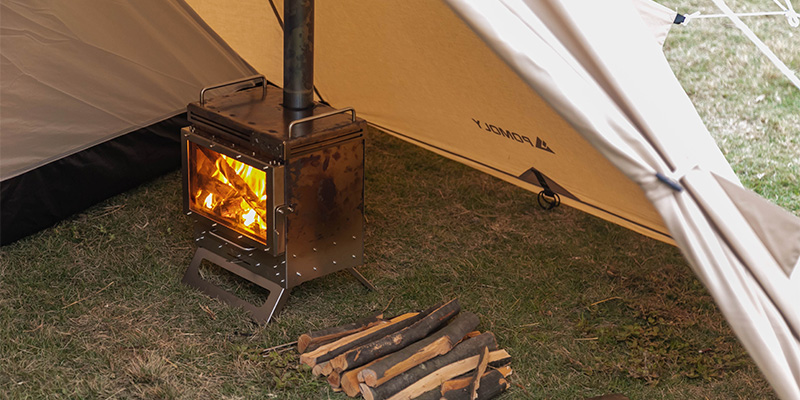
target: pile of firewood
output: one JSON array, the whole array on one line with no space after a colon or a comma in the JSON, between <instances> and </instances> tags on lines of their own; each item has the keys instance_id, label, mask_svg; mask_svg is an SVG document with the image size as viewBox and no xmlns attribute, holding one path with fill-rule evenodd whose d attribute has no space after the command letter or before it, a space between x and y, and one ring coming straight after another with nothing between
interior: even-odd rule
<instances>
[{"instance_id":1,"label":"pile of firewood","mask_svg":"<svg viewBox=\"0 0 800 400\"><path fill-rule=\"evenodd\" d=\"M490 332L481 333L475 330L479 323L478 316L469 312L461 312L457 299L419 312L408 313L389 319L376 315L357 322L301 335L298 340L300 362L311 367L315 376L326 376L328 382L335 391L342 391L351 397L361 395L368 400L445 399L490 399L505 390L509 385L506 379L512 372L509 364L512 358L506 351L498 348L494 335Z\"/></svg>"}]
</instances>

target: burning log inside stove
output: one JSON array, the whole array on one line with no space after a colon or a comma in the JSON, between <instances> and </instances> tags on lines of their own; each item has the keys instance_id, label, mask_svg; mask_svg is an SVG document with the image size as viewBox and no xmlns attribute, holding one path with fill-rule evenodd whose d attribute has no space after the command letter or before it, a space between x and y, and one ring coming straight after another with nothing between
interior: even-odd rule
<instances>
[{"instance_id":1,"label":"burning log inside stove","mask_svg":"<svg viewBox=\"0 0 800 400\"><path fill-rule=\"evenodd\" d=\"M458 302L454 300L443 305L437 305L417 315L414 323L393 333L367 334L369 329L343 337L333 344L300 355L301 362L314 366L314 375L327 375L327 381L334 390L340 390L352 398L360 394L367 399L389 400L410 399L490 399L508 388L507 377L511 374L510 355L503 349L498 350L494 335L488 332L482 334L473 330L479 323L477 315L467 312L459 312ZM341 345L355 342L363 343L342 353ZM330 358L332 349L338 356ZM442 327L451 318L450 323Z\"/></svg>"},{"instance_id":2,"label":"burning log inside stove","mask_svg":"<svg viewBox=\"0 0 800 400\"><path fill-rule=\"evenodd\" d=\"M266 211L267 207L266 178L265 172L209 149L192 144L189 149L194 153L189 166L190 187L194 190L190 195L190 207L193 211L201 213L221 222L234 229L243 230L257 240L264 242L267 229L267 220Z\"/></svg>"}]
</instances>

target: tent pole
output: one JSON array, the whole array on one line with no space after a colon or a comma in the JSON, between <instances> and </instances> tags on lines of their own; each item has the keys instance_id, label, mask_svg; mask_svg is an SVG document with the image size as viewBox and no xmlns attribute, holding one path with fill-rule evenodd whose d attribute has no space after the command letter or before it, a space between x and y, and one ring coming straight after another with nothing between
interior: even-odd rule
<instances>
[{"instance_id":1,"label":"tent pole","mask_svg":"<svg viewBox=\"0 0 800 400\"><path fill-rule=\"evenodd\" d=\"M314 28L314 0L286 0L284 4L284 35L283 104L284 108L292 110L301 110L310 108L313 104L313 50Z\"/></svg>"}]
</instances>

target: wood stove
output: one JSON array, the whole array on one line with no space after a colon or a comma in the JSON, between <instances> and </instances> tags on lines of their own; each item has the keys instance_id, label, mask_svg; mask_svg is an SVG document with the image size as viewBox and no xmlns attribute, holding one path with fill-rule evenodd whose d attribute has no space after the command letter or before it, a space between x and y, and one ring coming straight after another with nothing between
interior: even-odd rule
<instances>
[{"instance_id":1,"label":"wood stove","mask_svg":"<svg viewBox=\"0 0 800 400\"><path fill-rule=\"evenodd\" d=\"M268 322L284 303L291 288L303 282L346 268L366 286L373 287L353 268L363 264L364 198L364 133L367 125L350 108L335 110L326 105L317 103L300 110L285 108L281 90L268 84L262 75L203 89L198 102L188 104L188 117L192 125L182 130L182 144L184 211L194 219L195 239L198 249L182 281L231 304L244 307L257 322ZM204 259L270 292L264 304L252 304L200 276L200 266ZM208 98L211 90L235 89L247 82L250 87Z\"/></svg>"}]
</instances>

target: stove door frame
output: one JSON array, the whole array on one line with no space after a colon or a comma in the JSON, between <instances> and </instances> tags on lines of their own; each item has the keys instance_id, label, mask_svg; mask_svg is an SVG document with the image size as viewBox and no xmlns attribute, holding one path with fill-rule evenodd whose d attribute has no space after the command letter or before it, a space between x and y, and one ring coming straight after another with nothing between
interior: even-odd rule
<instances>
[{"instance_id":1,"label":"stove door frame","mask_svg":"<svg viewBox=\"0 0 800 400\"><path fill-rule=\"evenodd\" d=\"M194 217L197 224L204 224L210 228L202 231L196 241L201 241L206 233L244 252L252 252L257 250L264 250L270 252L274 256L281 256L285 251L286 243L285 186L284 167L276 160L269 162L257 159L197 133L194 127L184 127L182 131L181 149L182 153L182 172L183 208L185 214ZM191 209L189 195L189 142L232 158L240 162L258 169L265 173L267 193L266 220L267 224L267 232L264 239L266 243L261 243L247 234L242 233Z\"/></svg>"}]
</instances>

